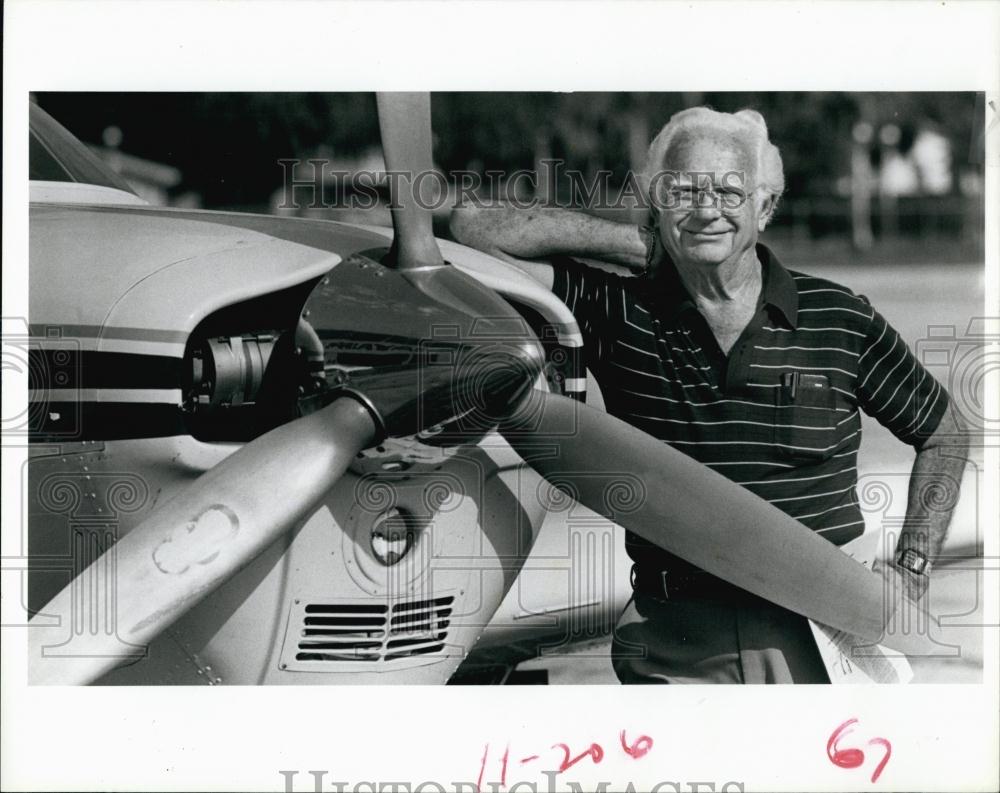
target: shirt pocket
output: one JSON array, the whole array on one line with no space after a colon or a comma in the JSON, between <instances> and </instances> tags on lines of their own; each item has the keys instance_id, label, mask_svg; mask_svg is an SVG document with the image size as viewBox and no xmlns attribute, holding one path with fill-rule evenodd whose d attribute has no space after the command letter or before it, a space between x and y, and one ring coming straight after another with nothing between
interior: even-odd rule
<instances>
[{"instance_id":1,"label":"shirt pocket","mask_svg":"<svg viewBox=\"0 0 1000 793\"><path fill-rule=\"evenodd\" d=\"M773 428L773 441L778 455L785 459L803 461L816 461L828 458L837 447L837 415L834 393L827 376L797 372L786 372L781 375L775 398L775 420Z\"/></svg>"}]
</instances>

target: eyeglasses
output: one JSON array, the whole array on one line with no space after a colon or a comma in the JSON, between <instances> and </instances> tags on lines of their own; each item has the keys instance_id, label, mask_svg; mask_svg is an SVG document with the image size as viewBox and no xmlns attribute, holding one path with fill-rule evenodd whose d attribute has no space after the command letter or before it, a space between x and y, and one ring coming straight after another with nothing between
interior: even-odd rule
<instances>
[{"instance_id":1,"label":"eyeglasses","mask_svg":"<svg viewBox=\"0 0 1000 793\"><path fill-rule=\"evenodd\" d=\"M713 208L725 214L735 214L739 212L756 188L748 191L735 186L724 186L699 188L692 185L663 185L656 191L661 210L686 212L703 208Z\"/></svg>"}]
</instances>

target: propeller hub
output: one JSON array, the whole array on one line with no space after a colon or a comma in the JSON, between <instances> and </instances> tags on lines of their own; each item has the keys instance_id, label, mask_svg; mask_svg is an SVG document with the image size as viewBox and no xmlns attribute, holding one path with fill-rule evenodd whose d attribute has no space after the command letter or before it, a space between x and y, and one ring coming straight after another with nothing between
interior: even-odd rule
<instances>
[{"instance_id":1,"label":"propeller hub","mask_svg":"<svg viewBox=\"0 0 1000 793\"><path fill-rule=\"evenodd\" d=\"M452 267L402 271L380 265L381 251L371 251L369 256L352 256L338 265L315 287L302 312L323 345L323 374L316 391L299 401L305 413L317 409L338 394L350 394L365 404L376 419L383 437L421 434L421 440L438 445L454 445L480 438L514 410L541 375L545 355L528 323L502 299Z\"/></svg>"}]
</instances>

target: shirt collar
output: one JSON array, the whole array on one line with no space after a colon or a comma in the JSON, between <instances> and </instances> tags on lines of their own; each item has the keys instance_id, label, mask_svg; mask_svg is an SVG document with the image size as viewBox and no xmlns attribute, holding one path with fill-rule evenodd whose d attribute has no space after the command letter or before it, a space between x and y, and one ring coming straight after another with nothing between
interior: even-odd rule
<instances>
[{"instance_id":1,"label":"shirt collar","mask_svg":"<svg viewBox=\"0 0 1000 793\"><path fill-rule=\"evenodd\" d=\"M764 281L763 282L762 294L765 304L772 306L781 312L789 326L794 330L797 326L797 319L799 299L797 286L794 279L772 251L762 244L757 244L756 249L758 257L762 264Z\"/></svg>"},{"instance_id":2,"label":"shirt collar","mask_svg":"<svg viewBox=\"0 0 1000 793\"><path fill-rule=\"evenodd\" d=\"M797 327L798 301L798 289L793 278L770 249L758 242L756 252L762 266L762 285L760 303L776 309L793 330ZM673 314L689 308L696 308L694 302L683 283L675 267L669 258L665 258L661 267L657 273L647 279L647 293L660 308Z\"/></svg>"}]
</instances>

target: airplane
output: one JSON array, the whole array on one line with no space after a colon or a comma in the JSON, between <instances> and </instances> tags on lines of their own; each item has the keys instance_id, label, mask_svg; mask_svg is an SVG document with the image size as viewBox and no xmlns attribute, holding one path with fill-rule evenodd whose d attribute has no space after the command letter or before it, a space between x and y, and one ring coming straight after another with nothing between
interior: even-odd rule
<instances>
[{"instance_id":1,"label":"airplane","mask_svg":"<svg viewBox=\"0 0 1000 793\"><path fill-rule=\"evenodd\" d=\"M611 551L623 526L735 584L835 628L875 641L884 637L883 579L763 500L625 423L586 405L581 332L565 306L519 270L479 252L434 237L430 213L403 190L393 196L391 229L315 220L150 207L61 125L32 103L30 147L31 191L27 515L29 680L39 684L331 684L500 682L537 653L606 635L629 595L628 562ZM415 173L432 169L429 97L417 94L379 94L379 120L387 169Z\"/></svg>"}]
</instances>

